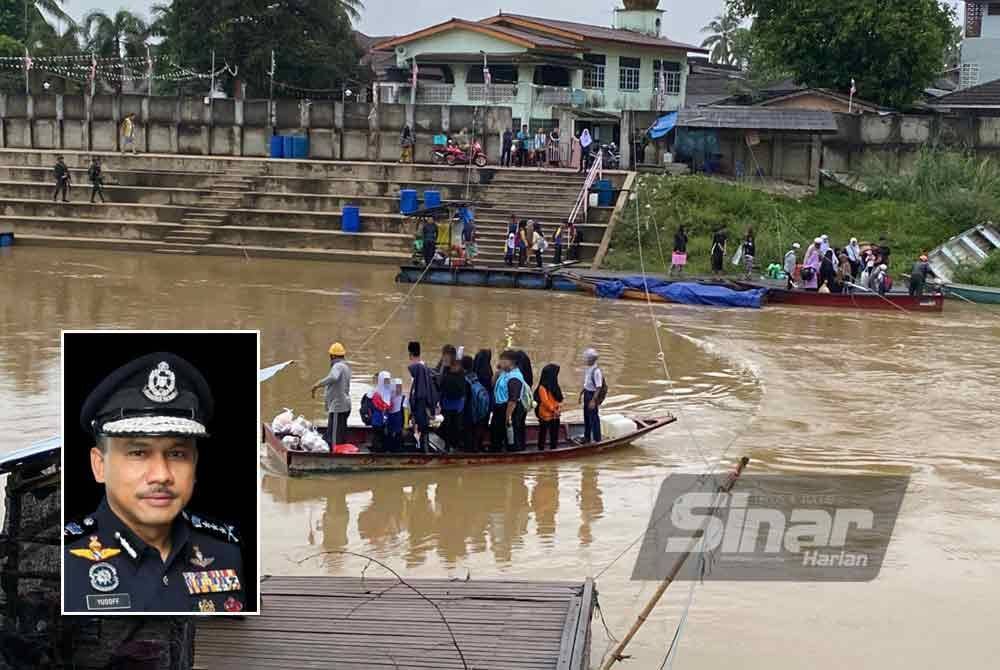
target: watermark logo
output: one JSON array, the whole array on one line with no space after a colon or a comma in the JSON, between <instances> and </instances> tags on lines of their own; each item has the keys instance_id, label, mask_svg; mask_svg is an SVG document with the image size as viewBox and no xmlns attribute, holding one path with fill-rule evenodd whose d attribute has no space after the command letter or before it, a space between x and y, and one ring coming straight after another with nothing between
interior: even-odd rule
<instances>
[{"instance_id":1,"label":"watermark logo","mask_svg":"<svg viewBox=\"0 0 1000 670\"><path fill-rule=\"evenodd\" d=\"M663 483L631 577L637 580L661 580L675 574L675 579L707 579L741 581L869 581L878 576L909 480L908 476L742 475L732 493L719 493L712 478L693 475L671 475Z\"/></svg>"}]
</instances>

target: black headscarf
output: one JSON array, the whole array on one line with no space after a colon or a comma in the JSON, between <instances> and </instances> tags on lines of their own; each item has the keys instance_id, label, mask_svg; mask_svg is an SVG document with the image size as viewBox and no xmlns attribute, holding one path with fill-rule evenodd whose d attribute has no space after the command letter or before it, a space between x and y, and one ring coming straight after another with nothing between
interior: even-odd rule
<instances>
[{"instance_id":1,"label":"black headscarf","mask_svg":"<svg viewBox=\"0 0 1000 670\"><path fill-rule=\"evenodd\" d=\"M560 366L556 364L546 364L542 370L540 376L539 388L544 387L557 402L563 402L564 397L558 382L558 375L560 370ZM536 401L540 402L538 391L536 388L535 395Z\"/></svg>"},{"instance_id":2,"label":"black headscarf","mask_svg":"<svg viewBox=\"0 0 1000 670\"><path fill-rule=\"evenodd\" d=\"M533 384L533 374L530 359L524 351L519 350L515 352L517 357L516 362L517 366L525 380L526 383L530 388Z\"/></svg>"},{"instance_id":3,"label":"black headscarf","mask_svg":"<svg viewBox=\"0 0 1000 670\"><path fill-rule=\"evenodd\" d=\"M487 349L481 349L476 355L474 359L473 369L480 383L488 390L492 390L493 386L492 382L493 378L493 372L491 358L491 351Z\"/></svg>"}]
</instances>

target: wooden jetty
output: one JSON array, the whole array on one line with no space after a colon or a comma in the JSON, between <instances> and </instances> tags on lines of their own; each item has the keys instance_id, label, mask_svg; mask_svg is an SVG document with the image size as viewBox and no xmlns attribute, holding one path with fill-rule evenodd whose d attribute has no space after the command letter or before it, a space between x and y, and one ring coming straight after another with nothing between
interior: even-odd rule
<instances>
[{"instance_id":1,"label":"wooden jetty","mask_svg":"<svg viewBox=\"0 0 1000 670\"><path fill-rule=\"evenodd\" d=\"M334 670L377 668L433 670L585 670L590 667L590 623L596 600L594 581L570 582L407 580L421 595L397 580L326 576L322 577L271 577L262 582L262 614L240 618L204 617L198 620L194 669L320 668Z\"/></svg>"}]
</instances>

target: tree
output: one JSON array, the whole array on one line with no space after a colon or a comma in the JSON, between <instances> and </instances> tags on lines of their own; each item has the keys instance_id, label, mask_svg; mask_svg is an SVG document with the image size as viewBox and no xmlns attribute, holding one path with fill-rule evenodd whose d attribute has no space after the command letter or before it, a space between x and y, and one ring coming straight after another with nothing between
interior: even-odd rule
<instances>
[{"instance_id":1,"label":"tree","mask_svg":"<svg viewBox=\"0 0 1000 670\"><path fill-rule=\"evenodd\" d=\"M938 0L855 0L728 0L730 10L742 17L752 17L758 47L768 54L772 61L784 64L798 81L813 86L847 91L852 78L856 80L862 97L892 107L907 107L920 97L924 88L931 84L941 71L943 56L951 39L955 18L954 10L941 4Z\"/></svg>"},{"instance_id":2,"label":"tree","mask_svg":"<svg viewBox=\"0 0 1000 670\"><path fill-rule=\"evenodd\" d=\"M0 34L8 36L29 45L38 37L36 30L41 24L50 26L48 19L52 19L70 26L75 26L75 21L61 8L66 0L0 0Z\"/></svg>"},{"instance_id":3,"label":"tree","mask_svg":"<svg viewBox=\"0 0 1000 670\"><path fill-rule=\"evenodd\" d=\"M732 50L734 33L740 29L741 19L731 11L717 16L707 25L702 29L701 33L712 33L702 42L701 47L710 49L710 62L728 65L736 64Z\"/></svg>"},{"instance_id":4,"label":"tree","mask_svg":"<svg viewBox=\"0 0 1000 670\"><path fill-rule=\"evenodd\" d=\"M214 48L218 67L225 63L239 68L239 78L247 83L249 96L267 97L272 50L276 61L275 81L307 89L339 89L359 79L363 73L359 63L361 54L353 37L351 22L361 6L359 0L217 0L207 3L202 0L173 0L169 6L160 5L154 8L154 31L164 38L158 52L189 68L202 72L209 71Z\"/></svg>"},{"instance_id":5,"label":"tree","mask_svg":"<svg viewBox=\"0 0 1000 670\"><path fill-rule=\"evenodd\" d=\"M118 74L125 78L129 73L124 60L128 57L136 57L145 55L145 47L150 35L149 27L142 18L126 10L120 10L111 17L98 9L87 14L83 21L83 32L86 50L98 56L119 59L120 63ZM120 78L112 83L115 90L121 92L123 82Z\"/></svg>"}]
</instances>

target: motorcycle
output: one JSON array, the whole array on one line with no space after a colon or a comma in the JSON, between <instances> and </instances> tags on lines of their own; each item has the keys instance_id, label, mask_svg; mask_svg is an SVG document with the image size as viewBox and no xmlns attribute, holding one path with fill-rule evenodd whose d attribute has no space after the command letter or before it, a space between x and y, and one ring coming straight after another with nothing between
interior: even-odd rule
<instances>
[{"instance_id":1,"label":"motorcycle","mask_svg":"<svg viewBox=\"0 0 1000 670\"><path fill-rule=\"evenodd\" d=\"M445 164L450 149L454 147L453 142L449 139L445 145L435 146L432 152L432 163L438 165Z\"/></svg>"},{"instance_id":2,"label":"motorcycle","mask_svg":"<svg viewBox=\"0 0 1000 670\"><path fill-rule=\"evenodd\" d=\"M617 149L616 144L612 142L610 145L602 145L601 150L604 153L603 164L607 169L619 169L621 164L620 155Z\"/></svg>"},{"instance_id":3,"label":"motorcycle","mask_svg":"<svg viewBox=\"0 0 1000 670\"><path fill-rule=\"evenodd\" d=\"M471 143L468 154L457 146L453 144L444 147L444 162L448 165L463 165L471 163L481 168L488 164L488 159L486 155L483 151L480 143L478 141Z\"/></svg>"}]
</instances>

